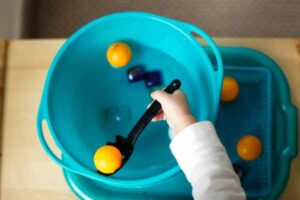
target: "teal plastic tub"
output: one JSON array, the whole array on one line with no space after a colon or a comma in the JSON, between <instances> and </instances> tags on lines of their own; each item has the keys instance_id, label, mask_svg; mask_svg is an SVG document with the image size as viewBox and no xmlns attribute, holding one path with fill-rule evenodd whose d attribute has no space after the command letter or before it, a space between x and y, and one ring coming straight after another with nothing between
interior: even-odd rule
<instances>
[{"instance_id":1,"label":"teal plastic tub","mask_svg":"<svg viewBox=\"0 0 300 200\"><path fill-rule=\"evenodd\" d=\"M238 164L245 169L245 175L241 181L242 185L245 190L247 195L247 199L278 199L286 186L289 176L292 159L296 158L298 147L297 125L298 117L296 107L292 104L290 92L286 78L278 65L267 56L255 50L246 48L220 47L220 51L224 62L225 75L234 77L240 83L240 93L237 99L233 102L225 104L221 104L216 125L220 137L233 163ZM130 189L126 189L118 187L107 187L107 185L92 180L66 170L64 170L64 175L69 186L76 195L81 199L122 199L126 200L139 199L182 199L180 200L192 199L190 185L182 173L180 173L152 186L142 188ZM236 149L236 143L244 134L254 134L260 139L263 145L263 154L257 160L249 162L243 161L237 156ZM206 49L209 56L214 56L210 50Z\"/></svg>"},{"instance_id":2,"label":"teal plastic tub","mask_svg":"<svg viewBox=\"0 0 300 200\"><path fill-rule=\"evenodd\" d=\"M37 126L38 136L42 146L49 157L62 168L113 187L138 188L149 186L161 182L181 172L169 149L169 139L166 133L168 128L164 122L150 124L137 142L131 158L121 170L109 177L98 174L93 162L95 150L109 141L113 141L116 135L126 136L137 120L150 102L149 91L143 81L133 84L128 82L126 72L129 66L142 65L146 66L146 71L160 70L164 86L176 78L181 80L183 89L188 97L192 112L201 120L215 120L217 112L223 76L223 67L220 52L211 38L202 30L190 24L147 13L131 12L108 15L98 19L86 25L71 36L61 48L55 57L50 67L45 84L37 119ZM106 59L106 50L113 43L118 41L126 42L131 48L133 57L127 68L117 69L110 66ZM48 127L56 145L66 159L62 159L56 156L48 145L43 132L42 125L43 120L47 122ZM218 63L214 65L199 42L194 38L194 34L201 36L208 44L213 53L213 60Z\"/></svg>"}]
</instances>

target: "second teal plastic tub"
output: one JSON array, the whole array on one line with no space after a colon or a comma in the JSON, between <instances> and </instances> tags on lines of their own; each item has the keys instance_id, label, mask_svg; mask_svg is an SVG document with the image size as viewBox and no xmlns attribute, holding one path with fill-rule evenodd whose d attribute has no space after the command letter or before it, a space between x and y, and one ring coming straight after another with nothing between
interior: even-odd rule
<instances>
[{"instance_id":1,"label":"second teal plastic tub","mask_svg":"<svg viewBox=\"0 0 300 200\"><path fill-rule=\"evenodd\" d=\"M227 103L220 106L219 114L216 124L219 135L233 163L237 164L244 168L245 174L241 182L247 194L247 199L251 200L256 199L274 200L279 198L287 183L289 176L292 159L296 158L298 147L298 139L297 135L298 131L298 114L297 109L292 103L288 83L283 73L278 65L267 56L258 51L246 48L226 47L219 47L225 65L224 69L225 75L232 76L239 81L241 91L236 101ZM67 182L72 191L81 199L109 199L114 200L121 199L125 200L142 199L152 199L167 200L171 199L182 200L192 199L192 189L186 178L182 172L177 175L159 183L145 188L125 189L114 187L108 187L104 184L84 177L64 169L64 174ZM253 134L259 137L264 147L263 153L261 157L254 161L244 161L239 158L236 152L236 143L244 134ZM213 57L213 53L207 49L208 55Z\"/></svg>"}]
</instances>

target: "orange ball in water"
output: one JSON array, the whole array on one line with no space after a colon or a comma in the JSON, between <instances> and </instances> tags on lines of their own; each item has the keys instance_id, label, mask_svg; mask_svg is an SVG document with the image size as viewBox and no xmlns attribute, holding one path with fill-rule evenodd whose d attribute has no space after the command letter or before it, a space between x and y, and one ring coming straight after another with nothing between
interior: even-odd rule
<instances>
[{"instance_id":1,"label":"orange ball in water","mask_svg":"<svg viewBox=\"0 0 300 200\"><path fill-rule=\"evenodd\" d=\"M115 147L111 145L106 145L101 147L96 151L96 152L94 156L94 164L97 169L98 170L103 173L105 174L109 174L113 173L121 167L122 161L122 155L118 148Z\"/></svg>"},{"instance_id":2,"label":"orange ball in water","mask_svg":"<svg viewBox=\"0 0 300 200\"><path fill-rule=\"evenodd\" d=\"M239 86L236 80L232 78L227 76L228 77L224 77L222 91L221 96L221 100L225 102L228 102L234 100L237 96L239 92Z\"/></svg>"},{"instance_id":3,"label":"orange ball in water","mask_svg":"<svg viewBox=\"0 0 300 200\"><path fill-rule=\"evenodd\" d=\"M109 47L106 53L106 57L108 61L113 67L120 68L125 66L130 62L132 55L130 47L126 44L122 42L116 42L109 46Z\"/></svg>"},{"instance_id":4,"label":"orange ball in water","mask_svg":"<svg viewBox=\"0 0 300 200\"><path fill-rule=\"evenodd\" d=\"M262 151L262 145L259 139L256 137L252 135L246 135L240 139L237 145L237 152L240 157L245 160L251 161L256 159L261 155Z\"/></svg>"}]
</instances>

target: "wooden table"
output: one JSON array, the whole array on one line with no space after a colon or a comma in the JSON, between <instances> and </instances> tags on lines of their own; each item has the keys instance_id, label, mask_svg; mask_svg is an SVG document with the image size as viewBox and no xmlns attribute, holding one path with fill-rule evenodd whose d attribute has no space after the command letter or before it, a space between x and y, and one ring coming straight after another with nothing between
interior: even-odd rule
<instances>
[{"instance_id":1,"label":"wooden table","mask_svg":"<svg viewBox=\"0 0 300 200\"><path fill-rule=\"evenodd\" d=\"M65 40L16 40L4 42L0 40L0 97L4 96L4 106L3 117L2 135L1 139L2 143L1 174L1 194L0 199L5 200L19 200L24 199L28 200L65 199L74 199L74 197L64 180L61 169L48 158L42 149L37 138L35 123L36 115L46 74L53 57L58 49ZM275 60L282 68L288 79L292 92L292 100L300 109L300 39L277 39L273 38L269 39L259 38L218 38L216 40L219 45L252 47L264 52ZM292 200L300 199L300 157L293 161L291 176L288 185L281 199ZM2 91L3 82L1 78L1 72L5 72L4 95ZM0 113L2 104L0 100Z\"/></svg>"}]
</instances>

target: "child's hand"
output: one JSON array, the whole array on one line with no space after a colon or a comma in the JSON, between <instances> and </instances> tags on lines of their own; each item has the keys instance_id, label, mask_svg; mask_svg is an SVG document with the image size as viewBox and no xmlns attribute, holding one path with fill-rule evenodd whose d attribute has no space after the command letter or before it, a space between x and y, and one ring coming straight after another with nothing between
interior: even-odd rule
<instances>
[{"instance_id":1,"label":"child's hand","mask_svg":"<svg viewBox=\"0 0 300 200\"><path fill-rule=\"evenodd\" d=\"M166 120L171 129L176 133L180 132L182 130L188 126L192 124L197 122L197 121L191 114L187 102L186 98L184 94L181 90L176 90L173 94L169 94L163 91L156 91L151 94L151 97L155 100L156 100L161 104L162 108L162 112L161 112L153 118L153 121L162 120Z\"/></svg>"}]
</instances>

